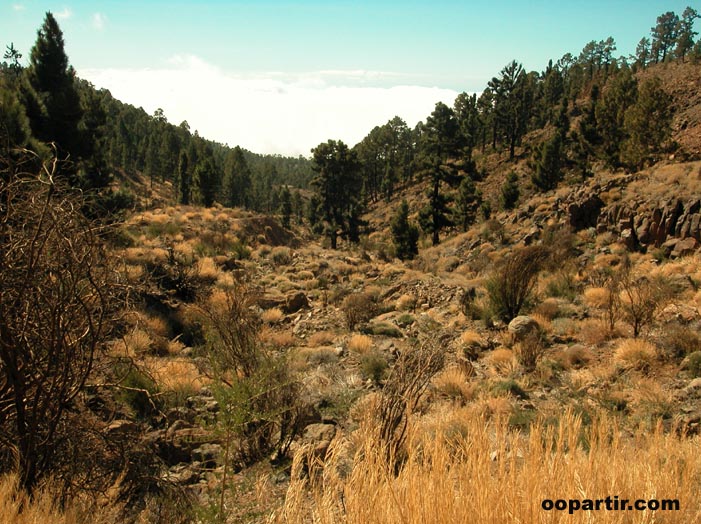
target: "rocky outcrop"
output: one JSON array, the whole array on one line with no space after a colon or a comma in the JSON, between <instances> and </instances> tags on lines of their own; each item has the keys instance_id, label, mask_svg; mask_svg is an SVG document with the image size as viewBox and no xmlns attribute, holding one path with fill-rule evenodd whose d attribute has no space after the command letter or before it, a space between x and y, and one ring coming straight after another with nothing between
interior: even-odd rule
<instances>
[{"instance_id":1,"label":"rocky outcrop","mask_svg":"<svg viewBox=\"0 0 701 524\"><path fill-rule=\"evenodd\" d=\"M684 201L676 198L662 204L658 204L651 207L643 202L634 202L630 204L615 203L607 207L598 217L597 232L602 233L608 231L613 232L620 237L628 249L635 250L644 247L662 248L665 254L672 257L684 256L695 252L701 244L701 200L697 198Z\"/></svg>"}]
</instances>

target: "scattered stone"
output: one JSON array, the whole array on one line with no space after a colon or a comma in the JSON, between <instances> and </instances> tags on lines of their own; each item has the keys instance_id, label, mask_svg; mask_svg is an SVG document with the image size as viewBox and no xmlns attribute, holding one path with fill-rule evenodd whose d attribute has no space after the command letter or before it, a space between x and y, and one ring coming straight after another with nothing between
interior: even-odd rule
<instances>
[{"instance_id":1,"label":"scattered stone","mask_svg":"<svg viewBox=\"0 0 701 524\"><path fill-rule=\"evenodd\" d=\"M514 318L508 325L508 330L514 337L517 341L522 340L531 333L540 329L540 327L534 319L526 315L521 315Z\"/></svg>"},{"instance_id":2,"label":"scattered stone","mask_svg":"<svg viewBox=\"0 0 701 524\"><path fill-rule=\"evenodd\" d=\"M127 435L135 433L138 431L138 426L135 422L127 420L115 420L106 427L103 431L106 435L112 436L121 435Z\"/></svg>"}]
</instances>

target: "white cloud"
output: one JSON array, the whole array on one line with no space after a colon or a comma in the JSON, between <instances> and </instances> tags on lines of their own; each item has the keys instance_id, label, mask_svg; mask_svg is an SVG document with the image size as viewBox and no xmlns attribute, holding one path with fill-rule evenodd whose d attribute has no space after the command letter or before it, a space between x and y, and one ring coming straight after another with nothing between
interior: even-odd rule
<instances>
[{"instance_id":1,"label":"white cloud","mask_svg":"<svg viewBox=\"0 0 701 524\"><path fill-rule=\"evenodd\" d=\"M19 3L16 3L12 5L14 11L21 11L25 9L25 7L24 5Z\"/></svg>"},{"instance_id":2,"label":"white cloud","mask_svg":"<svg viewBox=\"0 0 701 524\"><path fill-rule=\"evenodd\" d=\"M92 16L92 24L95 29L99 30L103 30L106 22L107 21L107 17L103 14L98 12L99 13L94 13Z\"/></svg>"},{"instance_id":3,"label":"white cloud","mask_svg":"<svg viewBox=\"0 0 701 524\"><path fill-rule=\"evenodd\" d=\"M70 18L71 18L72 14L73 14L71 9L67 7L64 7L63 10L54 14L55 18L61 20L66 20Z\"/></svg>"},{"instance_id":4,"label":"white cloud","mask_svg":"<svg viewBox=\"0 0 701 524\"><path fill-rule=\"evenodd\" d=\"M171 123L178 124L184 119L204 137L232 145L239 145L254 152L309 156L311 148L328 139L340 139L352 146L361 140L374 126L383 124L398 114L412 127L429 115L439 100L451 105L458 93L447 89L402 85L383 87L368 87L366 83L381 76L384 85L393 74L358 71L336 71L293 75L277 73L261 75L236 75L227 73L191 54L171 57L166 68L147 70L104 69L79 71L79 75L97 86L109 89L115 98L144 108L149 114L161 107ZM358 86L358 78L364 79Z\"/></svg>"}]
</instances>

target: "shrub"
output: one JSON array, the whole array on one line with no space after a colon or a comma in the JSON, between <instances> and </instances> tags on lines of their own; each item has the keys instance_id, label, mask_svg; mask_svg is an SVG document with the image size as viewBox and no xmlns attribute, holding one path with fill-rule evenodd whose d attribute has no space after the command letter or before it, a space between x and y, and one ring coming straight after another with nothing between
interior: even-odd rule
<instances>
[{"instance_id":1,"label":"shrub","mask_svg":"<svg viewBox=\"0 0 701 524\"><path fill-rule=\"evenodd\" d=\"M366 352L361 358L360 364L363 375L367 378L371 379L374 383L379 384L383 378L388 367L388 364L385 358L378 352Z\"/></svg>"},{"instance_id":2,"label":"shrub","mask_svg":"<svg viewBox=\"0 0 701 524\"><path fill-rule=\"evenodd\" d=\"M272 249L271 258L274 264L278 266L283 265L288 265L292 260L291 251L288 247L279 246Z\"/></svg>"},{"instance_id":3,"label":"shrub","mask_svg":"<svg viewBox=\"0 0 701 524\"><path fill-rule=\"evenodd\" d=\"M261 317L262 321L268 324L276 324L282 320L284 316L284 314L281 309L277 308L272 308L262 312Z\"/></svg>"},{"instance_id":4,"label":"shrub","mask_svg":"<svg viewBox=\"0 0 701 524\"><path fill-rule=\"evenodd\" d=\"M526 371L531 371L535 369L538 361L541 357L544 350L544 346L542 336L540 332L536 331L528 334L525 338L515 345L514 352L518 361Z\"/></svg>"},{"instance_id":5,"label":"shrub","mask_svg":"<svg viewBox=\"0 0 701 524\"><path fill-rule=\"evenodd\" d=\"M497 269L487 281L486 286L492 312L506 322L517 316L531 293L536 283L538 274L549 255L549 250L542 246L531 246L520 249L516 249Z\"/></svg>"},{"instance_id":6,"label":"shrub","mask_svg":"<svg viewBox=\"0 0 701 524\"><path fill-rule=\"evenodd\" d=\"M690 374L694 378L701 377L701 351L694 351L687 357L686 362L686 368Z\"/></svg>"},{"instance_id":7,"label":"shrub","mask_svg":"<svg viewBox=\"0 0 701 524\"><path fill-rule=\"evenodd\" d=\"M377 315L378 310L378 306L373 296L368 293L353 293L344 299L341 307L347 324L349 329L353 330L358 324L367 322L372 318Z\"/></svg>"},{"instance_id":8,"label":"shrub","mask_svg":"<svg viewBox=\"0 0 701 524\"><path fill-rule=\"evenodd\" d=\"M362 330L366 333L377 336L382 336L398 338L402 338L403 334L401 330L397 327L391 324L384 322L377 322L367 326L367 327Z\"/></svg>"},{"instance_id":9,"label":"shrub","mask_svg":"<svg viewBox=\"0 0 701 524\"><path fill-rule=\"evenodd\" d=\"M701 339L697 333L687 327L679 325L673 325L667 329L663 342L666 349L673 357L681 358L701 349Z\"/></svg>"}]
</instances>

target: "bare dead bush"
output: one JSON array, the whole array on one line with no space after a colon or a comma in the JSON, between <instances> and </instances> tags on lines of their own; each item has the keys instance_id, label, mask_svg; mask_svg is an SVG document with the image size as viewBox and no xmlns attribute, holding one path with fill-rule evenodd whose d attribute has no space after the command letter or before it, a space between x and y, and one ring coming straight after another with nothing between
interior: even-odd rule
<instances>
[{"instance_id":1,"label":"bare dead bush","mask_svg":"<svg viewBox=\"0 0 701 524\"><path fill-rule=\"evenodd\" d=\"M427 386L437 372L442 369L444 361L444 353L439 340L435 338L422 341L413 347L402 352L388 374L375 412L377 440L384 449L384 455L389 466L396 472L403 462L406 433L410 415L416 408Z\"/></svg>"},{"instance_id":2,"label":"bare dead bush","mask_svg":"<svg viewBox=\"0 0 701 524\"><path fill-rule=\"evenodd\" d=\"M378 307L376 299L369 293L355 293L347 296L344 300L342 306L342 310L349 329L352 330L359 324L367 322L377 315Z\"/></svg>"},{"instance_id":3,"label":"bare dead bush","mask_svg":"<svg viewBox=\"0 0 701 524\"><path fill-rule=\"evenodd\" d=\"M106 333L112 276L95 229L80 213L82 201L79 195L61 188L54 178L58 162L44 166L39 175L14 171L0 174L0 323L0 442L4 451L0 453L0 464L4 470L16 469L21 487L30 492L42 478L50 473L57 460L58 444L65 436L64 418L93 370L97 350Z\"/></svg>"}]
</instances>

